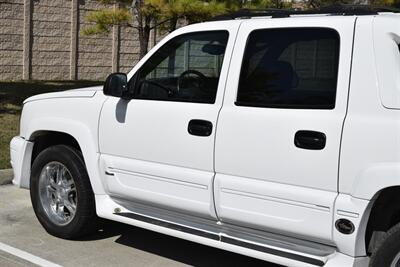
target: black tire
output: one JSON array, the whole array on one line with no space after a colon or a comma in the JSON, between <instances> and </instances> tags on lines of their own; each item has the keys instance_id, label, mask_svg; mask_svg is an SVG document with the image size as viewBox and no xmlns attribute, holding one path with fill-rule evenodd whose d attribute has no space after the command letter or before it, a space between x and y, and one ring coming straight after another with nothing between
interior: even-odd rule
<instances>
[{"instance_id":1,"label":"black tire","mask_svg":"<svg viewBox=\"0 0 400 267\"><path fill-rule=\"evenodd\" d=\"M376 247L371 256L370 263L369 267L390 267L392 263L395 258L400 252L400 223L393 227L388 231L386 236Z\"/></svg>"},{"instance_id":2,"label":"black tire","mask_svg":"<svg viewBox=\"0 0 400 267\"><path fill-rule=\"evenodd\" d=\"M76 239L97 230L97 218L95 208L95 202L94 195L87 172L85 165L80 152L71 147L64 145L56 145L43 150L34 161L32 167L30 183L30 193L32 205L38 220L48 233L57 237L68 239ZM58 162L63 164L68 170L73 178L75 185L77 197L79 201L76 206L76 210L75 215L71 221L65 225L58 225L52 222L46 213L41 203L39 195L39 178L43 168L50 162Z\"/></svg>"}]
</instances>

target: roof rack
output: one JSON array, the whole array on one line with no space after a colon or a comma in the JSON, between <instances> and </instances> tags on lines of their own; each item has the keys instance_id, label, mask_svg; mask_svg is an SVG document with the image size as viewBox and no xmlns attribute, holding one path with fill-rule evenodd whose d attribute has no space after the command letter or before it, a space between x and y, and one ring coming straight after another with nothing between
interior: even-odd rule
<instances>
[{"instance_id":1,"label":"roof rack","mask_svg":"<svg viewBox=\"0 0 400 267\"><path fill-rule=\"evenodd\" d=\"M275 18L282 18L289 17L293 15L315 15L319 14L338 15L348 16L353 15L376 15L380 13L385 12L399 13L400 9L388 7L384 7L367 5L356 5L337 4L333 5L327 6L321 8L308 10L286 9L275 9L271 8L265 9L241 9L237 11L230 13L217 16L211 19L211 21L227 20L236 19L240 19L256 17L263 17L265 16Z\"/></svg>"}]
</instances>

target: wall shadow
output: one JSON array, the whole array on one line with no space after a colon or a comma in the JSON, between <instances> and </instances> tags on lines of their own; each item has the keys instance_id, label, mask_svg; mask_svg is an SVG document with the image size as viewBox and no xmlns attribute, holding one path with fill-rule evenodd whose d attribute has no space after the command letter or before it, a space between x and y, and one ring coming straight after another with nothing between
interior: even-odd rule
<instances>
[{"instance_id":1,"label":"wall shadow","mask_svg":"<svg viewBox=\"0 0 400 267\"><path fill-rule=\"evenodd\" d=\"M54 92L78 88L88 87L102 85L104 82L94 81L9 81L11 82L4 81L0 81L0 114L19 114L23 101L30 96L45 93Z\"/></svg>"}]
</instances>

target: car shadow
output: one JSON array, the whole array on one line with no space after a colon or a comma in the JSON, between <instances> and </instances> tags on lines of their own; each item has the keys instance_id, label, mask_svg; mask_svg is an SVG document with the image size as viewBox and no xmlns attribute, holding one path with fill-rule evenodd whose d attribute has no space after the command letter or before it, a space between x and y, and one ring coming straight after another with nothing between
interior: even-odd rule
<instances>
[{"instance_id":1,"label":"car shadow","mask_svg":"<svg viewBox=\"0 0 400 267\"><path fill-rule=\"evenodd\" d=\"M281 265L277 265L252 258L203 245L177 238L128 225L116 222L106 221L98 232L80 241L90 241L108 238L110 237L119 236L115 242L119 244L140 250L192 266L206 267L219 266L239 266L254 267L258 266L271 267L278 267Z\"/></svg>"}]
</instances>

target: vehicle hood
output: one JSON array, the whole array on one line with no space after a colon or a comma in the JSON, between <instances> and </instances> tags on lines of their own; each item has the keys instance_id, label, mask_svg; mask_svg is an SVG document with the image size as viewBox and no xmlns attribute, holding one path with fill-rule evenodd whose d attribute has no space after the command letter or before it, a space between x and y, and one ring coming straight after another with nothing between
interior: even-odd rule
<instances>
[{"instance_id":1,"label":"vehicle hood","mask_svg":"<svg viewBox=\"0 0 400 267\"><path fill-rule=\"evenodd\" d=\"M93 86L95 87L91 87L76 89L68 90L64 91L49 93L41 94L30 97L25 100L24 103L40 100L48 99L61 98L89 98L93 97L96 93L96 92L101 91L103 90L103 86Z\"/></svg>"}]
</instances>

